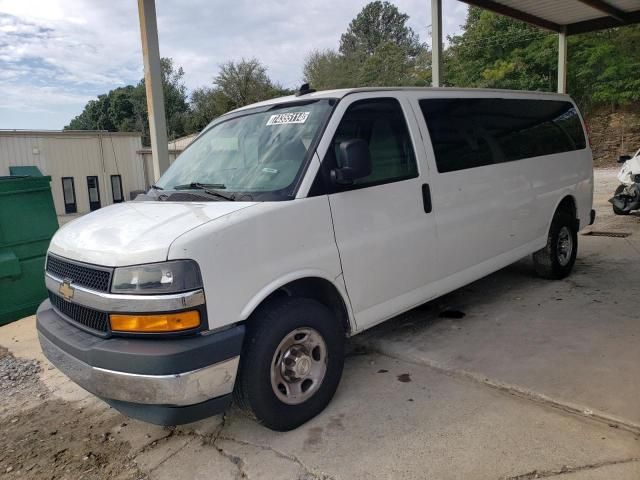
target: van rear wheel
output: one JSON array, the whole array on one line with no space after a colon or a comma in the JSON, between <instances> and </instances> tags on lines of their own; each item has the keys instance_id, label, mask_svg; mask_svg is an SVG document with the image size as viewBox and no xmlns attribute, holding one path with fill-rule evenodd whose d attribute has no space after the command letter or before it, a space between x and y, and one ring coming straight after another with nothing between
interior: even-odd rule
<instances>
[{"instance_id":1,"label":"van rear wheel","mask_svg":"<svg viewBox=\"0 0 640 480\"><path fill-rule=\"evenodd\" d=\"M577 221L571 214L566 211L557 211L551 225L547 240L547 244L544 248L533 254L533 260L536 271L541 277L551 279L560 279L564 278L570 274L575 263L577 252L578 243L577 230Z\"/></svg>"},{"instance_id":2,"label":"van rear wheel","mask_svg":"<svg viewBox=\"0 0 640 480\"><path fill-rule=\"evenodd\" d=\"M326 306L312 299L288 297L274 300L259 308L249 322L244 350L241 356L240 371L234 394L235 401L241 408L252 414L261 423L274 430L287 431L298 427L321 412L331 400L340 381L344 360L344 331L340 323Z\"/></svg>"}]
</instances>

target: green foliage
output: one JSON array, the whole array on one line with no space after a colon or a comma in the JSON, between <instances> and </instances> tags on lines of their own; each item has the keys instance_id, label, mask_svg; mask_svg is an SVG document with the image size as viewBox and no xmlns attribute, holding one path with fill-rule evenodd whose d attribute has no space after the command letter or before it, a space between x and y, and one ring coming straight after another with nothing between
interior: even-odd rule
<instances>
[{"instance_id":1,"label":"green foliage","mask_svg":"<svg viewBox=\"0 0 640 480\"><path fill-rule=\"evenodd\" d=\"M333 50L327 50L323 51L315 50L308 55L303 68L303 76L306 82L309 82L314 88L322 90L336 88L346 88L356 86L356 78L355 74L351 69L350 63L341 55Z\"/></svg>"},{"instance_id":2,"label":"green foliage","mask_svg":"<svg viewBox=\"0 0 640 480\"><path fill-rule=\"evenodd\" d=\"M363 86L424 85L430 83L430 70L431 58L424 44L420 43L418 36L407 24L409 17L388 2L374 1L365 6L359 14L350 23L347 31L341 37L339 50L314 51L307 57L303 70L304 79L315 88L324 89Z\"/></svg>"},{"instance_id":3,"label":"green foliage","mask_svg":"<svg viewBox=\"0 0 640 480\"><path fill-rule=\"evenodd\" d=\"M271 81L266 74L266 68L256 59L227 62L221 66L220 72L213 82L213 87L206 86L195 89L189 99L186 87L183 81L184 69L175 66L172 59L161 58L163 88L168 138L173 139L199 131L215 118L233 109L265 99L292 94L293 92ZM82 113L73 119L64 129L81 130L135 131L143 132L143 145L150 144L145 84L143 78L137 85L117 88L88 102Z\"/></svg>"},{"instance_id":4,"label":"green foliage","mask_svg":"<svg viewBox=\"0 0 640 480\"><path fill-rule=\"evenodd\" d=\"M558 44L557 35L509 18L471 7L462 34L448 38L450 45L445 54L445 80L448 85L467 87L482 87L530 90L555 91L557 86L557 60ZM640 26L623 27L569 37L568 49L568 90L585 111L602 104L615 105L626 104L640 100L640 54Z\"/></svg>"},{"instance_id":5,"label":"green foliage","mask_svg":"<svg viewBox=\"0 0 640 480\"><path fill-rule=\"evenodd\" d=\"M407 55L411 57L416 57L423 47L419 40L418 36L411 28L406 25L409 18L406 14L400 13L397 7L386 1L375 1L366 5L358 15L350 23L346 33L341 36L339 51L344 56L373 56L377 49L386 44L392 43Z\"/></svg>"},{"instance_id":6,"label":"green foliage","mask_svg":"<svg viewBox=\"0 0 640 480\"><path fill-rule=\"evenodd\" d=\"M149 133L145 86L144 78L135 86L129 86L117 88L99 96L97 100L89 101L82 112L72 120L64 129L77 130L138 131L143 133L143 144L148 145L150 141ZM180 67L176 68L170 58L161 58L163 88L168 135L172 139L187 134L187 121L189 109L186 88L183 82L184 70Z\"/></svg>"},{"instance_id":7,"label":"green foliage","mask_svg":"<svg viewBox=\"0 0 640 480\"><path fill-rule=\"evenodd\" d=\"M267 74L266 67L255 58L247 60L243 59L238 62L229 61L220 66L220 70L213 83L222 94L227 97L232 108L237 108L276 96L284 89L280 86L274 84L269 78Z\"/></svg>"},{"instance_id":8,"label":"green foliage","mask_svg":"<svg viewBox=\"0 0 640 480\"><path fill-rule=\"evenodd\" d=\"M188 122L188 130L191 132L198 132L204 128L210 121L232 109L233 107L230 100L223 92L218 89L207 87L201 87L194 90L191 95L191 111Z\"/></svg>"}]
</instances>

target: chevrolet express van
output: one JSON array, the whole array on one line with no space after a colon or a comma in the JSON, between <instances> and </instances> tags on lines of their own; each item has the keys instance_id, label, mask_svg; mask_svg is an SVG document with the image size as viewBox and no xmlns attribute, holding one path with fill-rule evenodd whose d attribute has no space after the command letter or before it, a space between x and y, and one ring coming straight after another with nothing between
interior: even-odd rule
<instances>
[{"instance_id":1,"label":"chevrolet express van","mask_svg":"<svg viewBox=\"0 0 640 480\"><path fill-rule=\"evenodd\" d=\"M101 209L63 226L50 242L45 275L49 296L36 313L41 347L49 360L75 382L125 414L158 424L186 423L221 412L233 399L270 429L293 429L321 412L334 395L342 374L345 338L463 286L531 254L538 274L554 280L569 275L577 254L578 231L594 221L592 155L576 104L566 95L491 90L375 88L314 92L306 87L295 96L270 100L233 111L212 121L146 194L133 201Z\"/></svg>"}]
</instances>

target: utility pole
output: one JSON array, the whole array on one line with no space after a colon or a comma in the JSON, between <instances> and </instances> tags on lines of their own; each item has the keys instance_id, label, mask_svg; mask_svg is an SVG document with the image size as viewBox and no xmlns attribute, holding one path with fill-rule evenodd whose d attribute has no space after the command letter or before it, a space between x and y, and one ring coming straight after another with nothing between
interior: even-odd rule
<instances>
[{"instance_id":1,"label":"utility pole","mask_svg":"<svg viewBox=\"0 0 640 480\"><path fill-rule=\"evenodd\" d=\"M155 4L155 0L138 0L138 5L144 66L144 73L151 145L154 183L169 166L169 160L167 134L161 68Z\"/></svg>"},{"instance_id":2,"label":"utility pole","mask_svg":"<svg viewBox=\"0 0 640 480\"><path fill-rule=\"evenodd\" d=\"M431 0L432 34L432 87L442 87L442 74L443 60L442 53L443 49L442 32L442 0Z\"/></svg>"}]
</instances>

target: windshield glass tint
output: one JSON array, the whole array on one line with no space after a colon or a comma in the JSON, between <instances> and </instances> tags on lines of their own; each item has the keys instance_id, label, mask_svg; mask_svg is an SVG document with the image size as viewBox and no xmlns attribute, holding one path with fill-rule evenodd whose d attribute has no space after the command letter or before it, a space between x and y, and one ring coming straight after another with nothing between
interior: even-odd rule
<instances>
[{"instance_id":1,"label":"windshield glass tint","mask_svg":"<svg viewBox=\"0 0 640 480\"><path fill-rule=\"evenodd\" d=\"M287 104L223 121L206 131L178 157L156 184L165 190L184 189L193 183L206 185L213 189L224 189L224 193L241 192L247 194L254 200L265 199L264 193L272 193L265 198L274 199L283 198L293 193L295 182L302 170L309 150L330 114L332 102L328 100L319 100L296 105Z\"/></svg>"}]
</instances>

